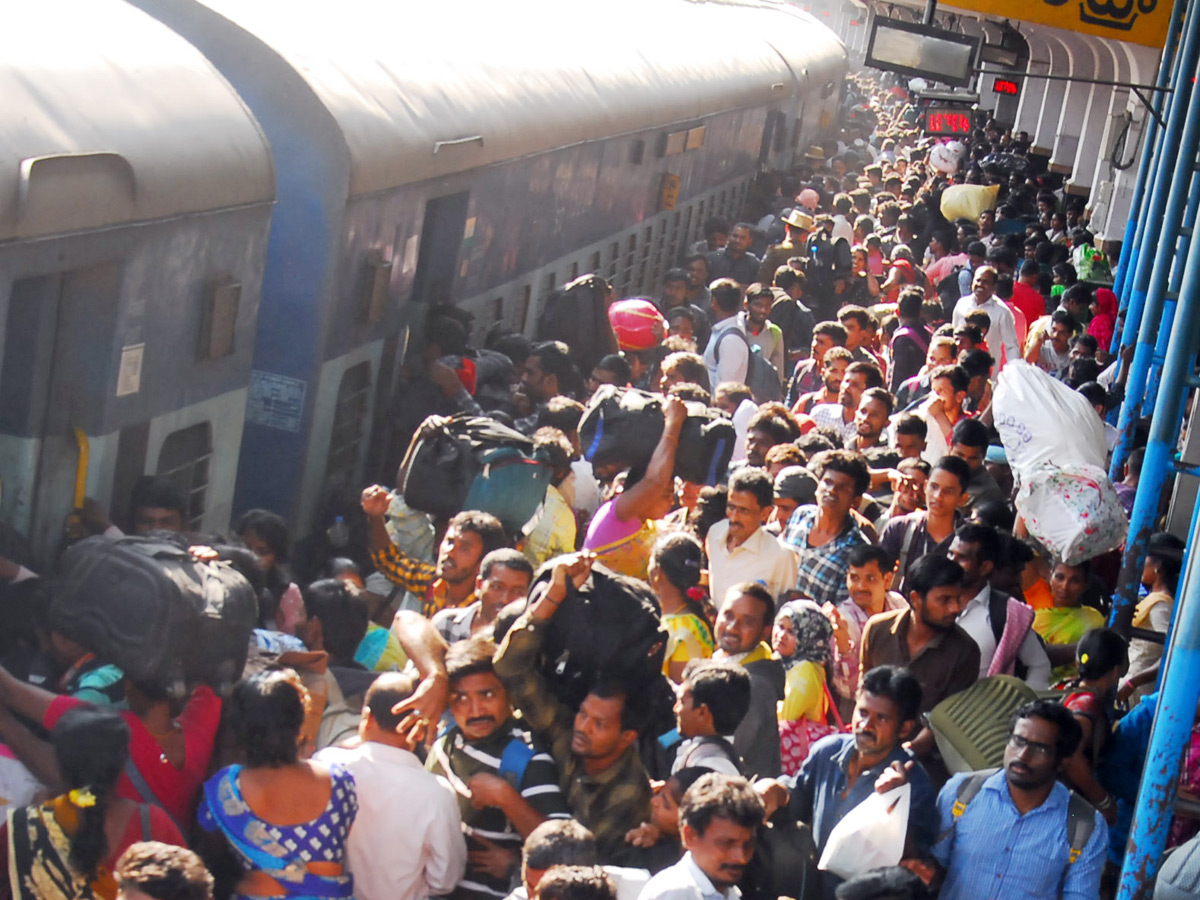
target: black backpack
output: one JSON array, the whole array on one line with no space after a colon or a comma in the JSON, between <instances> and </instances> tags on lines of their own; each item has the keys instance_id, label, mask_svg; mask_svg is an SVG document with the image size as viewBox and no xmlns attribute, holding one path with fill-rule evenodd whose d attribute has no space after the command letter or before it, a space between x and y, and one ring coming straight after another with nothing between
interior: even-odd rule
<instances>
[{"instance_id":1,"label":"black backpack","mask_svg":"<svg viewBox=\"0 0 1200 900\"><path fill-rule=\"evenodd\" d=\"M808 824L795 821L785 806L771 818L770 822L758 825L754 853L738 886L741 891L743 900L776 900L781 897L790 897L796 900L818 900L822 894L817 864L818 856L811 828Z\"/></svg>"},{"instance_id":2,"label":"black backpack","mask_svg":"<svg viewBox=\"0 0 1200 900\"><path fill-rule=\"evenodd\" d=\"M584 413L579 429L584 458L596 466L637 467L647 465L662 434L665 423L661 396L636 389L605 385L598 389ZM736 431L728 416L699 402L687 402L688 415L681 432L677 449L674 474L683 480L697 484L711 485L723 482L736 440Z\"/></svg>"},{"instance_id":3,"label":"black backpack","mask_svg":"<svg viewBox=\"0 0 1200 900\"><path fill-rule=\"evenodd\" d=\"M184 540L161 532L150 536L90 537L71 546L63 555L57 576L52 580L50 617L53 629L83 645L101 659L120 667L129 677L182 697L188 683L203 680L220 692L228 690L240 678L247 657L250 635L258 620L258 601L251 584L228 562L199 560L188 551Z\"/></svg>"},{"instance_id":4,"label":"black backpack","mask_svg":"<svg viewBox=\"0 0 1200 900\"><path fill-rule=\"evenodd\" d=\"M645 465L650 459L663 431L665 421L660 395L636 389L603 384L593 395L580 421L579 434L584 458L595 466L618 466L622 468Z\"/></svg>"},{"instance_id":5,"label":"black backpack","mask_svg":"<svg viewBox=\"0 0 1200 900\"><path fill-rule=\"evenodd\" d=\"M463 510L474 509L494 514L510 534L518 533L543 502L552 473L549 465L535 457L532 439L490 418L460 414L448 420L445 425L420 438L416 445L403 488L405 504L436 517L448 518Z\"/></svg>"},{"instance_id":6,"label":"black backpack","mask_svg":"<svg viewBox=\"0 0 1200 900\"><path fill-rule=\"evenodd\" d=\"M560 701L572 708L578 708L595 682L602 676L644 696L649 693L652 682L661 679L667 639L657 598L645 582L618 574L597 563L580 590L569 585L567 595L549 622L544 639L540 667L550 688ZM547 590L552 577L553 565L543 566L529 592L528 605L533 606Z\"/></svg>"},{"instance_id":7,"label":"black backpack","mask_svg":"<svg viewBox=\"0 0 1200 900\"><path fill-rule=\"evenodd\" d=\"M723 412L699 402L686 401L688 414L683 425L676 451L674 472L675 476L690 483L704 485L716 485L724 482L736 440L736 430L729 416Z\"/></svg>"},{"instance_id":8,"label":"black backpack","mask_svg":"<svg viewBox=\"0 0 1200 900\"><path fill-rule=\"evenodd\" d=\"M618 352L618 345L609 320L605 303L608 286L604 279L594 274L588 274L575 279L551 295L546 301L536 325L536 337L538 341L556 340L564 342L570 347L572 359L583 373L590 373L602 356Z\"/></svg>"}]
</instances>

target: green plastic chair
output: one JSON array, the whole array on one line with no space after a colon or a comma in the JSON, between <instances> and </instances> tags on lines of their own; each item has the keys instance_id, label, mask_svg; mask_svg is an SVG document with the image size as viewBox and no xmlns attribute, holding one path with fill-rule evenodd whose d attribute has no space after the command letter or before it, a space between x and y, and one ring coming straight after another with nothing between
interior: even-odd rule
<instances>
[{"instance_id":1,"label":"green plastic chair","mask_svg":"<svg viewBox=\"0 0 1200 900\"><path fill-rule=\"evenodd\" d=\"M1002 766L1005 746L1008 738L1011 716L1020 706L1037 698L1037 693L1020 679L1006 674L981 679L967 689L943 700L929 713L929 723L943 760L950 773L974 771Z\"/></svg>"}]
</instances>

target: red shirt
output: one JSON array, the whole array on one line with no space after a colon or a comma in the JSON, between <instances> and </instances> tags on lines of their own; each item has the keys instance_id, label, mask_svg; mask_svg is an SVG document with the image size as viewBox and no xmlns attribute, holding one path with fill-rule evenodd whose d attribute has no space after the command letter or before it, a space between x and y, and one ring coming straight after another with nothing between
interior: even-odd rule
<instances>
[{"instance_id":1,"label":"red shirt","mask_svg":"<svg viewBox=\"0 0 1200 900\"><path fill-rule=\"evenodd\" d=\"M207 685L201 685L192 694L178 719L185 739L185 761L182 769L177 769L164 758L161 747L134 713L120 710L121 716L131 730L130 759L168 814L178 823L189 823L193 820L200 790L206 777L220 719L222 702ZM42 723L50 731L65 712L74 707L89 704L68 696L59 696L52 702ZM127 775L123 772L117 786L117 795L137 802L154 803L152 798L142 796Z\"/></svg>"},{"instance_id":2,"label":"red shirt","mask_svg":"<svg viewBox=\"0 0 1200 900\"><path fill-rule=\"evenodd\" d=\"M1027 323L1032 323L1046 315L1046 302L1042 295L1035 289L1018 281L1014 282L1011 303L1023 312Z\"/></svg>"}]
</instances>

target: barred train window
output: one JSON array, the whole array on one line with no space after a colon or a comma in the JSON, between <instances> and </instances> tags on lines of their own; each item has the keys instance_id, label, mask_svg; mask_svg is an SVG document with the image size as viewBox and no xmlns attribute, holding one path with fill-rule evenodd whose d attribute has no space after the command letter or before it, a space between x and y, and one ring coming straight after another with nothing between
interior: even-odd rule
<instances>
[{"instance_id":1,"label":"barred train window","mask_svg":"<svg viewBox=\"0 0 1200 900\"><path fill-rule=\"evenodd\" d=\"M157 475L169 479L183 491L187 500L188 526L190 530L200 530L205 507L209 473L209 464L212 453L212 432L210 423L204 422L174 432L166 437L160 450Z\"/></svg>"},{"instance_id":2,"label":"barred train window","mask_svg":"<svg viewBox=\"0 0 1200 900\"><path fill-rule=\"evenodd\" d=\"M338 477L345 485L353 482L362 444L364 427L368 409L368 397L371 380L371 363L363 362L344 371L339 384L326 469L327 481Z\"/></svg>"}]
</instances>

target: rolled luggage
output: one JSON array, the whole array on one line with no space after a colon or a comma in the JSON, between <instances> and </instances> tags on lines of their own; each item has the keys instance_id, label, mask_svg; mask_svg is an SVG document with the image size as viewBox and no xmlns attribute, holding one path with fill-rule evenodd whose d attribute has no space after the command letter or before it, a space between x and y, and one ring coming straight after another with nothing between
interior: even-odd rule
<instances>
[{"instance_id":1,"label":"rolled luggage","mask_svg":"<svg viewBox=\"0 0 1200 900\"><path fill-rule=\"evenodd\" d=\"M75 544L64 553L58 575L52 580L51 627L103 659L118 666L130 677L173 695L182 697L189 682L206 681L218 692L227 692L240 676L246 660L250 634L258 619L257 596L247 580L227 561L196 559L183 543L163 534L120 538L90 537Z\"/></svg>"}]
</instances>

